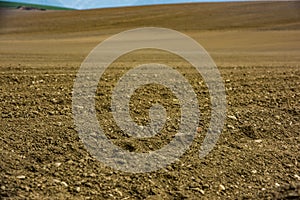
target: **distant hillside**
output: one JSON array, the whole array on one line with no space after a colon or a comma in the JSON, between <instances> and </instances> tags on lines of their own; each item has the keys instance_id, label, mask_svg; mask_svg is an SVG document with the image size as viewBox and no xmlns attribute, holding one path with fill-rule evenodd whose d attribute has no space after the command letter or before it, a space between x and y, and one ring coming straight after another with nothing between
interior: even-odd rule
<instances>
[{"instance_id":1,"label":"distant hillside","mask_svg":"<svg viewBox=\"0 0 300 200\"><path fill-rule=\"evenodd\" d=\"M64 35L67 33L79 36L85 36L89 34L95 34L113 32L113 33L140 27L163 27L183 31L232 30L243 30L247 29L258 30L300 30L300 16L299 11L300 5L300 1L290 1L288 2L250 2L228 3L203 3L191 4L169 5L134 7L104 9L65 11L57 12L27 12L25 15L24 12L7 12L0 17L1 28L0 33L18 34L39 35L42 37L48 37L47 35L59 34Z\"/></svg>"},{"instance_id":2,"label":"distant hillside","mask_svg":"<svg viewBox=\"0 0 300 200\"><path fill-rule=\"evenodd\" d=\"M0 8L14 8L16 9L20 7L32 8L44 10L73 10L75 9L61 7L49 6L45 5L31 4L24 3L18 2L14 2L0 1Z\"/></svg>"}]
</instances>

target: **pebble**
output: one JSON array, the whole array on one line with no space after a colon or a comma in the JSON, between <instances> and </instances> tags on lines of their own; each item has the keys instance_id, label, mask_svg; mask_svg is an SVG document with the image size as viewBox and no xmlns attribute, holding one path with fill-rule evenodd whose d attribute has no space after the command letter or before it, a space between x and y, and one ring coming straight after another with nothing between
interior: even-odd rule
<instances>
[{"instance_id":1,"label":"pebble","mask_svg":"<svg viewBox=\"0 0 300 200\"><path fill-rule=\"evenodd\" d=\"M123 195L123 193L117 189L116 190L116 191L119 195L120 196L122 197Z\"/></svg>"},{"instance_id":2,"label":"pebble","mask_svg":"<svg viewBox=\"0 0 300 200\"><path fill-rule=\"evenodd\" d=\"M257 170L252 170L251 172L254 174L258 173L257 172Z\"/></svg>"},{"instance_id":3,"label":"pebble","mask_svg":"<svg viewBox=\"0 0 300 200\"><path fill-rule=\"evenodd\" d=\"M261 143L263 141L259 139L260 140L254 140L255 143Z\"/></svg>"},{"instance_id":4,"label":"pebble","mask_svg":"<svg viewBox=\"0 0 300 200\"><path fill-rule=\"evenodd\" d=\"M57 167L60 167L62 163L55 163L56 168Z\"/></svg>"},{"instance_id":5,"label":"pebble","mask_svg":"<svg viewBox=\"0 0 300 200\"><path fill-rule=\"evenodd\" d=\"M227 125L227 127L231 129L235 129L235 127L231 125Z\"/></svg>"},{"instance_id":6,"label":"pebble","mask_svg":"<svg viewBox=\"0 0 300 200\"><path fill-rule=\"evenodd\" d=\"M1 186L1 190L5 190L7 188L5 186Z\"/></svg>"},{"instance_id":7,"label":"pebble","mask_svg":"<svg viewBox=\"0 0 300 200\"><path fill-rule=\"evenodd\" d=\"M57 179L53 179L53 180L55 183L59 183L60 181Z\"/></svg>"},{"instance_id":8,"label":"pebble","mask_svg":"<svg viewBox=\"0 0 300 200\"><path fill-rule=\"evenodd\" d=\"M48 111L48 114L51 115L55 115L55 112L53 111Z\"/></svg>"},{"instance_id":9,"label":"pebble","mask_svg":"<svg viewBox=\"0 0 300 200\"><path fill-rule=\"evenodd\" d=\"M59 183L66 187L68 187L68 184L66 182L58 180L59 179L54 179L52 180L56 183Z\"/></svg>"},{"instance_id":10,"label":"pebble","mask_svg":"<svg viewBox=\"0 0 300 200\"><path fill-rule=\"evenodd\" d=\"M294 175L296 179L297 178L299 182L300 180L300 176L296 175Z\"/></svg>"},{"instance_id":11,"label":"pebble","mask_svg":"<svg viewBox=\"0 0 300 200\"><path fill-rule=\"evenodd\" d=\"M204 195L205 194L204 190L201 189L197 187L198 188L192 188L192 190L197 191Z\"/></svg>"},{"instance_id":12,"label":"pebble","mask_svg":"<svg viewBox=\"0 0 300 200\"><path fill-rule=\"evenodd\" d=\"M280 184L276 183L275 184L276 187L280 187Z\"/></svg>"},{"instance_id":13,"label":"pebble","mask_svg":"<svg viewBox=\"0 0 300 200\"><path fill-rule=\"evenodd\" d=\"M72 165L74 163L73 160L68 160L67 163L68 164Z\"/></svg>"},{"instance_id":14,"label":"pebble","mask_svg":"<svg viewBox=\"0 0 300 200\"><path fill-rule=\"evenodd\" d=\"M65 182L61 182L62 185L66 187L68 187L68 184Z\"/></svg>"},{"instance_id":15,"label":"pebble","mask_svg":"<svg viewBox=\"0 0 300 200\"><path fill-rule=\"evenodd\" d=\"M231 115L229 115L228 118L233 120L237 120L237 118L235 116Z\"/></svg>"},{"instance_id":16,"label":"pebble","mask_svg":"<svg viewBox=\"0 0 300 200\"><path fill-rule=\"evenodd\" d=\"M175 105L179 105L179 103L180 103L178 99L173 99L173 101Z\"/></svg>"},{"instance_id":17,"label":"pebble","mask_svg":"<svg viewBox=\"0 0 300 200\"><path fill-rule=\"evenodd\" d=\"M54 98L50 100L52 101L50 102L54 103L57 103L58 101Z\"/></svg>"},{"instance_id":18,"label":"pebble","mask_svg":"<svg viewBox=\"0 0 300 200\"><path fill-rule=\"evenodd\" d=\"M81 188L80 187L76 187L75 190L75 191L79 193L81 190Z\"/></svg>"},{"instance_id":19,"label":"pebble","mask_svg":"<svg viewBox=\"0 0 300 200\"><path fill-rule=\"evenodd\" d=\"M19 179L25 179L27 177L23 175L21 175L16 177Z\"/></svg>"},{"instance_id":20,"label":"pebble","mask_svg":"<svg viewBox=\"0 0 300 200\"><path fill-rule=\"evenodd\" d=\"M219 190L222 191L226 190L225 186L221 184L219 186Z\"/></svg>"}]
</instances>

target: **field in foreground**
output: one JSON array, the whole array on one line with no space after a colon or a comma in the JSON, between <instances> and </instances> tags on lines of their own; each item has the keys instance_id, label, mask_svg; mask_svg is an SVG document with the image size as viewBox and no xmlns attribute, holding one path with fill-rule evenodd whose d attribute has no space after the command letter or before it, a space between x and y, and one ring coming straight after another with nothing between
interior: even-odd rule
<instances>
[{"instance_id":1,"label":"field in foreground","mask_svg":"<svg viewBox=\"0 0 300 200\"><path fill-rule=\"evenodd\" d=\"M299 2L241 3L193 4L80 11L51 11L39 12L8 10L1 10L0 49L1 62L0 67L0 176L0 198L17 199L135 199L264 199L299 198L300 186L299 154L300 106L300 42L299 38L300 28ZM160 171L147 174L131 174L119 172L107 167L92 157L85 149L76 132L72 114L71 104L73 83L81 63L91 50L100 42L112 35L131 28L153 26L171 28L185 33L203 45L215 61L225 82L228 105L227 110L227 119L224 130L214 150L204 159L198 159L198 151L208 126L210 110L207 89L202 79L190 70L184 72L196 91L202 116L199 126L201 129L190 150L177 162ZM136 141L122 133L115 125L110 114L109 93L121 72L140 63L158 61L172 65L180 71L186 63L173 55L150 50L133 53L119 59L100 81L96 104L99 122L107 132L108 137L116 144L129 151L146 151L158 149L169 141L176 130L176 119L178 112L176 105L172 105L169 115L175 118L175 125L165 129L165 135L160 135L158 140ZM142 110L140 95L132 98L133 115L139 123L147 122L147 114ZM152 87L141 90L141 94L154 94L150 91L166 92ZM168 93L167 98L162 99L167 105L172 96Z\"/></svg>"}]
</instances>

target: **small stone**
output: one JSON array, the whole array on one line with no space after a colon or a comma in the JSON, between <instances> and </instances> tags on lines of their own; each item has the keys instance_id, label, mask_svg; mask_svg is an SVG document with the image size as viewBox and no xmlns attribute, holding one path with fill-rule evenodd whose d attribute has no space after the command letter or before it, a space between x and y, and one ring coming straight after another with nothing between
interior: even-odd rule
<instances>
[{"instance_id":1,"label":"small stone","mask_svg":"<svg viewBox=\"0 0 300 200\"><path fill-rule=\"evenodd\" d=\"M80 187L76 187L75 190L75 191L79 193L81 190L81 188Z\"/></svg>"},{"instance_id":2,"label":"small stone","mask_svg":"<svg viewBox=\"0 0 300 200\"><path fill-rule=\"evenodd\" d=\"M225 186L221 184L219 186L219 190L222 191L226 190Z\"/></svg>"},{"instance_id":3,"label":"small stone","mask_svg":"<svg viewBox=\"0 0 300 200\"><path fill-rule=\"evenodd\" d=\"M117 189L116 190L116 191L119 195L120 196L122 197L123 195L123 193Z\"/></svg>"},{"instance_id":4,"label":"small stone","mask_svg":"<svg viewBox=\"0 0 300 200\"><path fill-rule=\"evenodd\" d=\"M59 179L54 179L52 180L56 183L60 183L62 185L66 187L68 187L68 184L66 182L58 180Z\"/></svg>"},{"instance_id":5,"label":"small stone","mask_svg":"<svg viewBox=\"0 0 300 200\"><path fill-rule=\"evenodd\" d=\"M228 128L231 129L235 129L235 127L231 125L227 125Z\"/></svg>"},{"instance_id":6,"label":"small stone","mask_svg":"<svg viewBox=\"0 0 300 200\"><path fill-rule=\"evenodd\" d=\"M68 164L72 165L74 163L73 160L68 160L67 163Z\"/></svg>"},{"instance_id":7,"label":"small stone","mask_svg":"<svg viewBox=\"0 0 300 200\"><path fill-rule=\"evenodd\" d=\"M232 80L229 79L225 80L225 83L230 83L231 81Z\"/></svg>"},{"instance_id":8,"label":"small stone","mask_svg":"<svg viewBox=\"0 0 300 200\"><path fill-rule=\"evenodd\" d=\"M229 115L228 118L233 120L237 120L237 118L235 116L231 115Z\"/></svg>"},{"instance_id":9,"label":"small stone","mask_svg":"<svg viewBox=\"0 0 300 200\"><path fill-rule=\"evenodd\" d=\"M53 182L58 183L59 183L61 182L57 179L53 179Z\"/></svg>"},{"instance_id":10,"label":"small stone","mask_svg":"<svg viewBox=\"0 0 300 200\"><path fill-rule=\"evenodd\" d=\"M57 167L60 167L62 163L55 163L56 168Z\"/></svg>"},{"instance_id":11,"label":"small stone","mask_svg":"<svg viewBox=\"0 0 300 200\"><path fill-rule=\"evenodd\" d=\"M266 191L266 188L262 188L262 191Z\"/></svg>"},{"instance_id":12,"label":"small stone","mask_svg":"<svg viewBox=\"0 0 300 200\"><path fill-rule=\"evenodd\" d=\"M62 185L66 187L68 187L68 184L65 182L61 182Z\"/></svg>"},{"instance_id":13,"label":"small stone","mask_svg":"<svg viewBox=\"0 0 300 200\"><path fill-rule=\"evenodd\" d=\"M203 190L199 188L192 188L192 190L199 192L203 195L205 194L204 190Z\"/></svg>"},{"instance_id":14,"label":"small stone","mask_svg":"<svg viewBox=\"0 0 300 200\"><path fill-rule=\"evenodd\" d=\"M276 187L280 187L280 184L276 183L275 184Z\"/></svg>"},{"instance_id":15,"label":"small stone","mask_svg":"<svg viewBox=\"0 0 300 200\"><path fill-rule=\"evenodd\" d=\"M199 128L198 126L197 131L199 134L202 130L202 128L200 127Z\"/></svg>"},{"instance_id":16,"label":"small stone","mask_svg":"<svg viewBox=\"0 0 300 200\"><path fill-rule=\"evenodd\" d=\"M254 174L258 173L257 172L257 170L252 170L251 172Z\"/></svg>"},{"instance_id":17,"label":"small stone","mask_svg":"<svg viewBox=\"0 0 300 200\"><path fill-rule=\"evenodd\" d=\"M175 105L179 105L179 103L180 103L178 99L173 99L173 101Z\"/></svg>"},{"instance_id":18,"label":"small stone","mask_svg":"<svg viewBox=\"0 0 300 200\"><path fill-rule=\"evenodd\" d=\"M50 100L52 101L51 102L55 104L59 102L54 98Z\"/></svg>"},{"instance_id":19,"label":"small stone","mask_svg":"<svg viewBox=\"0 0 300 200\"><path fill-rule=\"evenodd\" d=\"M48 111L48 114L51 115L55 115L55 112L53 111Z\"/></svg>"},{"instance_id":20,"label":"small stone","mask_svg":"<svg viewBox=\"0 0 300 200\"><path fill-rule=\"evenodd\" d=\"M259 139L258 140L254 140L255 143L261 143L263 141Z\"/></svg>"},{"instance_id":21,"label":"small stone","mask_svg":"<svg viewBox=\"0 0 300 200\"><path fill-rule=\"evenodd\" d=\"M7 188L5 186L1 186L1 190L5 190Z\"/></svg>"},{"instance_id":22,"label":"small stone","mask_svg":"<svg viewBox=\"0 0 300 200\"><path fill-rule=\"evenodd\" d=\"M27 177L23 175L21 175L16 177L19 179L25 179Z\"/></svg>"},{"instance_id":23,"label":"small stone","mask_svg":"<svg viewBox=\"0 0 300 200\"><path fill-rule=\"evenodd\" d=\"M293 176L298 179L299 182L300 180L300 176L296 175Z\"/></svg>"}]
</instances>

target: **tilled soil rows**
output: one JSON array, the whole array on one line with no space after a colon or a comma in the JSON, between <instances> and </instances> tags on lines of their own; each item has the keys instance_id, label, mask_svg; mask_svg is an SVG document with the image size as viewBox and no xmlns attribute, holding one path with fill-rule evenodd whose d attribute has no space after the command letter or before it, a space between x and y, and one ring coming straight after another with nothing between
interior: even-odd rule
<instances>
[{"instance_id":1,"label":"tilled soil rows","mask_svg":"<svg viewBox=\"0 0 300 200\"><path fill-rule=\"evenodd\" d=\"M299 199L300 195L299 145L300 115L300 84L299 27L295 22L291 30L285 30L287 26L281 26L281 31L271 30L266 24L267 30L223 30L211 31L183 30L205 46L216 62L225 84L227 99L227 116L224 129L214 149L205 158L199 159L199 151L209 125L211 110L209 92L201 76L181 58L169 53L150 50L136 52L121 57L108 69L100 80L96 95L96 108L98 120L110 140L125 151L134 152L147 152L159 149L170 142L177 132L180 118L180 106L171 91L159 85L149 85L138 89L130 101L131 115L136 123L144 125L149 123L149 109L153 103L159 102L166 107L169 120L160 134L145 140L132 138L121 130L114 121L110 109L111 92L122 75L137 65L154 61L170 65L186 77L197 95L201 117L195 140L189 149L179 160L163 169L149 173L132 174L114 170L91 156L81 141L77 132L72 111L72 93L74 81L80 65L90 50L107 36L122 30L113 30L118 26L111 22L106 30L99 30L100 39L92 28L95 22L87 19L87 26L91 28L88 33L84 31L72 34L60 24L58 16L78 16L77 12L44 12L53 18L51 23L57 23L62 29L58 31L56 26L51 34L41 31L46 27L37 28L33 25L32 32L21 32L29 27L15 28L17 19L30 19L43 13L19 11L6 16L13 21L13 29L8 25L1 31L0 98L0 186L0 199ZM83 16L90 17L105 11L77 11ZM119 23L127 14L120 14L118 9L113 9L111 15L115 14ZM265 41L259 44L255 43L256 39ZM141 12L142 8L136 8L137 13ZM61 18L73 22L72 18ZM242 6L235 4L241 10ZM153 7L154 12L159 8Z\"/></svg>"}]
</instances>

